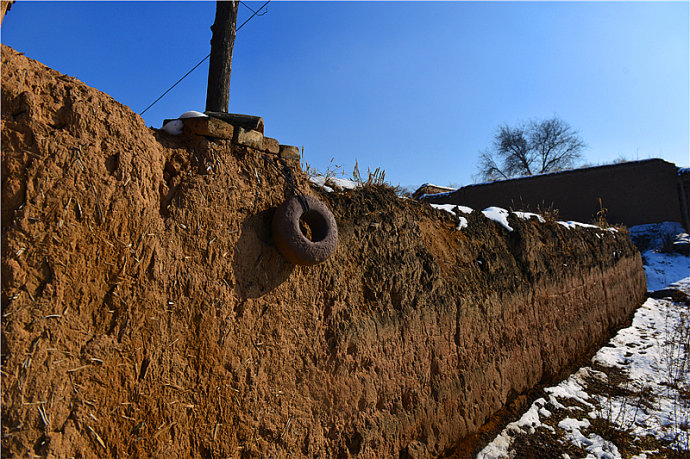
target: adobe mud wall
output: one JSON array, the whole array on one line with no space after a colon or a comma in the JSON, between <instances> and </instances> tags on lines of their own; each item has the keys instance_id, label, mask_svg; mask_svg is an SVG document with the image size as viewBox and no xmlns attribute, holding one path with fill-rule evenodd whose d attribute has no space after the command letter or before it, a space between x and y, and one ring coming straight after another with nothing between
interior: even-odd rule
<instances>
[{"instance_id":1,"label":"adobe mud wall","mask_svg":"<svg viewBox=\"0 0 690 459\"><path fill-rule=\"evenodd\" d=\"M623 224L627 226L668 221L680 222L690 231L690 225L686 218L688 205L681 195L683 189L687 194L688 178L682 182L675 165L659 158L618 164L565 171L558 173L500 181L491 183L465 186L453 192L425 196L421 199L431 204L457 204L479 209L496 206L508 209L534 211L551 207L558 209L561 219L588 222L596 219L602 205L606 212L606 219L613 224Z\"/></svg>"},{"instance_id":2,"label":"adobe mud wall","mask_svg":"<svg viewBox=\"0 0 690 459\"><path fill-rule=\"evenodd\" d=\"M554 375L628 321L646 291L640 256L625 233L574 229L511 218L512 233L476 212L467 216L469 227L458 232L455 217L413 200L400 199L384 186L329 193L310 188L304 173L294 167L298 187L326 202L337 218L340 246L327 262L310 268L291 266L274 248L270 232L272 212L290 192L270 155L226 141L194 136L173 137L145 126L142 119L106 95L3 47L2 52L2 455L57 457L271 457L276 456L375 457L440 455L476 429L509 398Z\"/></svg>"}]
</instances>

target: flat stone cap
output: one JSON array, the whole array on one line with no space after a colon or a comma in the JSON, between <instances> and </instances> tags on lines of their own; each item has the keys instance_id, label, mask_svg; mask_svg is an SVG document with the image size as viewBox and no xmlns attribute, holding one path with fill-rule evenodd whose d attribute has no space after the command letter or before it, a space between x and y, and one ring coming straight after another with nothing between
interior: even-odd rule
<instances>
[{"instance_id":1,"label":"flat stone cap","mask_svg":"<svg viewBox=\"0 0 690 459\"><path fill-rule=\"evenodd\" d=\"M237 127L241 127L247 131L257 131L263 134L264 132L264 122L262 117L252 115L240 114L234 114L208 111L204 113L212 118L218 119Z\"/></svg>"},{"instance_id":2,"label":"flat stone cap","mask_svg":"<svg viewBox=\"0 0 690 459\"><path fill-rule=\"evenodd\" d=\"M218 119L210 117L195 117L193 118L185 118L181 120L184 125L183 132L187 134L192 134L232 140L234 133L234 126Z\"/></svg>"}]
</instances>

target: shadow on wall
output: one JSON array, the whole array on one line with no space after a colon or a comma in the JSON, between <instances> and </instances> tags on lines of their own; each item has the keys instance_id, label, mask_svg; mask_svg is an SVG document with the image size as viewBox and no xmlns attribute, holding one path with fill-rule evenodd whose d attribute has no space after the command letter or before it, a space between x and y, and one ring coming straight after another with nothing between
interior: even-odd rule
<instances>
[{"instance_id":1,"label":"shadow on wall","mask_svg":"<svg viewBox=\"0 0 690 459\"><path fill-rule=\"evenodd\" d=\"M240 236L235 246L232 266L235 277L235 292L241 299L258 298L273 291L285 281L294 270L295 265L287 261L278 251L272 241L271 222L276 209L270 209L246 218L242 223Z\"/></svg>"}]
</instances>

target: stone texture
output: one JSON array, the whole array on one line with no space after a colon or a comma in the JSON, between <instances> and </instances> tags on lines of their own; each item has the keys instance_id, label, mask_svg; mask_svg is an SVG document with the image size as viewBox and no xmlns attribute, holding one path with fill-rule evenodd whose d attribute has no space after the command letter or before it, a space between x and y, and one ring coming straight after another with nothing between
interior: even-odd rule
<instances>
[{"instance_id":1,"label":"stone texture","mask_svg":"<svg viewBox=\"0 0 690 459\"><path fill-rule=\"evenodd\" d=\"M204 112L209 116L219 119L233 125L233 126L240 127L248 131L254 130L264 134L264 123L262 118L258 116L242 114L234 114L209 111Z\"/></svg>"},{"instance_id":2,"label":"stone texture","mask_svg":"<svg viewBox=\"0 0 690 459\"><path fill-rule=\"evenodd\" d=\"M404 459L424 459L429 457L429 454L426 445L418 440L414 440L407 446L406 453L401 455Z\"/></svg>"},{"instance_id":3,"label":"stone texture","mask_svg":"<svg viewBox=\"0 0 690 459\"><path fill-rule=\"evenodd\" d=\"M184 124L183 132L187 134L193 134L225 139L233 139L234 129L232 125L218 119L209 117L197 117L195 118L186 118L182 120Z\"/></svg>"},{"instance_id":4,"label":"stone texture","mask_svg":"<svg viewBox=\"0 0 690 459\"><path fill-rule=\"evenodd\" d=\"M277 154L279 153L279 144L278 140L272 138L266 137L264 137L263 140L262 150L268 152L268 153Z\"/></svg>"},{"instance_id":5,"label":"stone texture","mask_svg":"<svg viewBox=\"0 0 690 459\"><path fill-rule=\"evenodd\" d=\"M287 160L299 161L301 157L300 154L299 148L295 146L283 145L279 145L279 156L284 159Z\"/></svg>"},{"instance_id":6,"label":"stone texture","mask_svg":"<svg viewBox=\"0 0 690 459\"><path fill-rule=\"evenodd\" d=\"M237 136L236 140L237 144L258 150L263 150L263 142L264 136L260 132L251 130L252 131L248 131L243 128L238 127Z\"/></svg>"}]
</instances>

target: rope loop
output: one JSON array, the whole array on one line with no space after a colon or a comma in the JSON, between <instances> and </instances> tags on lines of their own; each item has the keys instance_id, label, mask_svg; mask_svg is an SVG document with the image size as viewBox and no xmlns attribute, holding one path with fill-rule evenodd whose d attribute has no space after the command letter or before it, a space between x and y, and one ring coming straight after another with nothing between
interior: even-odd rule
<instances>
[{"instance_id":1,"label":"rope loop","mask_svg":"<svg viewBox=\"0 0 690 459\"><path fill-rule=\"evenodd\" d=\"M297 197L305 213L310 211L309 204L304 194L297 186L291 169L284 159L276 156L277 162L281 164L282 168L278 167L279 166L269 159L268 155L263 154L265 161L269 162L283 178L290 189L293 195Z\"/></svg>"}]
</instances>

